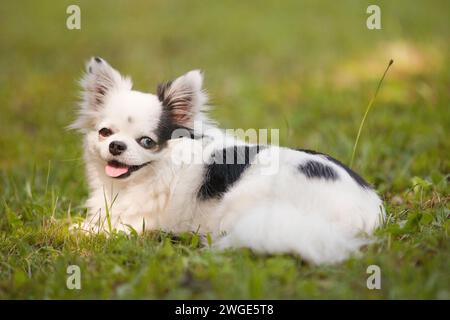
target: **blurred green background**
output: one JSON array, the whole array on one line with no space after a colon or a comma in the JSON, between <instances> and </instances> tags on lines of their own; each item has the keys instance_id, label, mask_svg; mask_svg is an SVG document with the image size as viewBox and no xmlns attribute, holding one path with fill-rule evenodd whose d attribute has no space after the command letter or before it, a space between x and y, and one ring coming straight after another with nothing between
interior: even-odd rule
<instances>
[{"instance_id":1,"label":"blurred green background","mask_svg":"<svg viewBox=\"0 0 450 320\"><path fill-rule=\"evenodd\" d=\"M389 60L395 60L366 123L356 156L355 168L377 187L391 209L393 222L420 221L425 213L431 216L427 233L418 225L407 238L386 228L385 241L399 241L395 252L383 252L384 245L368 253L368 260L381 259L393 273L399 261L412 268L416 259L424 259L424 251L419 248L425 234L429 235L430 247L435 256L426 258L425 269L410 269L404 273L419 272L414 282L393 276L392 289L376 293L366 292L364 281L355 286L356 278L364 276L363 263L326 270L306 267L306 274L291 257L274 258L274 272L248 279L243 275L229 278L230 283L248 283L249 288L233 291L215 286L215 277L227 277L221 274L202 276L213 284L172 295L166 293L178 285L160 284L165 290L136 289L136 297L288 297L352 297L356 289L355 297L449 297L448 183L450 142L449 135L450 118L449 1L292 1L8 1L0 5L0 158L2 206L0 220L2 260L0 278L0 297L66 297L66 291L48 290L65 274L45 275L57 269L57 259L73 260L80 250L89 250L89 242L82 248L66 244L64 236L47 225L81 213L86 193L80 136L64 129L74 118L79 89L77 82L90 56L100 55L121 72L132 76L136 90L155 92L157 84L195 68L205 71L205 86L215 107L212 114L224 128L280 128L282 145L320 150L348 163L362 115ZM240 252L242 262L236 262L233 255L226 256L231 271L246 266L254 271L272 262ZM120 297L114 289L117 284L113 278L85 292L85 297ZM366 29L367 8L370 3L381 6L382 30ZM293 270L289 281L296 289L285 290L281 283L266 285L265 277L277 277L277 268ZM68 30L66 8L73 3L81 7L81 30ZM340 272L349 269L354 277L339 283ZM188 266L177 271L180 277L198 272ZM134 252L140 260L135 267L146 265L146 254ZM191 255L215 265L202 252ZM418 249L407 258L403 254L416 244ZM410 286L429 288L421 293L411 290ZM91 257L94 265L101 269L102 262ZM37 282L29 268L39 273ZM123 259L132 259L124 248ZM175 244L175 250L182 250L184 244ZM147 239L146 246L158 245ZM114 261L114 255L102 257ZM37 250L36 256L26 254Z\"/></svg>"}]
</instances>

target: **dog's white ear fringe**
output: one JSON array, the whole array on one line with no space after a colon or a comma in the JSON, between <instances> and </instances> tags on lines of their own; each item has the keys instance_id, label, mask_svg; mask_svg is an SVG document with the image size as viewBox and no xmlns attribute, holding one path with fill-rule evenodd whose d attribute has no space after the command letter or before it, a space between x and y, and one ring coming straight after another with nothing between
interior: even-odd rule
<instances>
[{"instance_id":1,"label":"dog's white ear fringe","mask_svg":"<svg viewBox=\"0 0 450 320\"><path fill-rule=\"evenodd\" d=\"M131 90L132 86L132 82L128 77L124 77L116 70L111 67L104 59L97 57L93 57L86 65L86 71L80 82L82 88L81 97L81 101L77 119L67 128L72 129L77 129L83 131L91 126L98 115L98 112L103 105L108 94L116 90Z\"/></svg>"},{"instance_id":2,"label":"dog's white ear fringe","mask_svg":"<svg viewBox=\"0 0 450 320\"><path fill-rule=\"evenodd\" d=\"M188 127L192 126L196 118L201 117L201 112L207 110L207 96L202 87L203 81L203 76L200 70L193 70L173 80L159 85L157 91L158 97L162 104L164 109L169 113L172 121L177 125Z\"/></svg>"},{"instance_id":3,"label":"dog's white ear fringe","mask_svg":"<svg viewBox=\"0 0 450 320\"><path fill-rule=\"evenodd\" d=\"M84 91L84 100L88 103L88 107L95 109L101 107L107 94L113 90L124 89L131 89L132 84L129 78L123 77L104 60L98 57L94 57L86 64L86 72L81 81L81 85Z\"/></svg>"}]
</instances>

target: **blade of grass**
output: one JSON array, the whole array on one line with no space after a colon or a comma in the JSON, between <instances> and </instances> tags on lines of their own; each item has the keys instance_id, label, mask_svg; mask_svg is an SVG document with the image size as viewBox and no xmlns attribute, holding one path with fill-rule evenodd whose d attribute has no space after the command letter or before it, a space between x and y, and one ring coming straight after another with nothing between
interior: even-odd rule
<instances>
[{"instance_id":1,"label":"blade of grass","mask_svg":"<svg viewBox=\"0 0 450 320\"><path fill-rule=\"evenodd\" d=\"M111 234L112 230L111 218L110 217L110 212L106 196L106 193L104 189L103 190L104 195L105 209L106 219L107 221L109 233Z\"/></svg>"},{"instance_id":2,"label":"blade of grass","mask_svg":"<svg viewBox=\"0 0 450 320\"><path fill-rule=\"evenodd\" d=\"M362 130L363 127L368 114L377 96L380 89L382 83L390 67L393 63L393 60L391 59L382 76L379 82L378 83L376 90L373 96L369 102L361 122L358 131L356 139L354 144L352 153L349 167L351 168L353 167L354 159Z\"/></svg>"},{"instance_id":3,"label":"blade of grass","mask_svg":"<svg viewBox=\"0 0 450 320\"><path fill-rule=\"evenodd\" d=\"M50 176L51 164L51 160L49 160L48 163L48 167L46 179L45 192L46 195L48 191L49 180Z\"/></svg>"}]
</instances>

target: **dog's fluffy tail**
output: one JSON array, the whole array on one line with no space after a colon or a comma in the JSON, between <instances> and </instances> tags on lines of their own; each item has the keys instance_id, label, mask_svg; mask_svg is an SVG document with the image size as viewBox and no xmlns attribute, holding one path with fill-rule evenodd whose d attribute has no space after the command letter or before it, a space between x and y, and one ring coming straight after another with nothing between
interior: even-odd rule
<instances>
[{"instance_id":1,"label":"dog's fluffy tail","mask_svg":"<svg viewBox=\"0 0 450 320\"><path fill-rule=\"evenodd\" d=\"M275 253L288 252L299 254L302 258L311 263L318 264L327 264L336 263L344 260L357 251L362 246L371 242L370 240L346 229L340 227L320 215L310 214L302 214L298 209L291 205L285 205L278 204L275 211L273 206L259 206L248 212L237 221L232 229L215 243L216 247L221 249L230 248L247 247L259 252Z\"/></svg>"}]
</instances>

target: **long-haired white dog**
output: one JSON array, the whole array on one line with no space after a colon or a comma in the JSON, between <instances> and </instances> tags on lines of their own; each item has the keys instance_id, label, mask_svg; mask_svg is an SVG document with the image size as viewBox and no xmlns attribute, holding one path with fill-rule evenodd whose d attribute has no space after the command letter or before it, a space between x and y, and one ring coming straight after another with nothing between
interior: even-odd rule
<instances>
[{"instance_id":1,"label":"long-haired white dog","mask_svg":"<svg viewBox=\"0 0 450 320\"><path fill-rule=\"evenodd\" d=\"M341 261L368 242L367 237L384 219L385 212L381 200L374 191L360 176L330 156L308 150L296 150L270 145L249 144L221 133L206 116L207 98L202 88L202 74L198 71L192 71L172 81L159 85L156 95L132 90L132 80L122 76L103 59L96 57L88 61L86 73L82 80L82 101L77 120L70 126L84 133L84 153L90 190L87 219L77 227L89 232L117 230L125 231L160 230L175 233L193 231L212 237L214 246L219 248L246 247L263 252L293 252L313 263L332 263Z\"/></svg>"}]
</instances>

